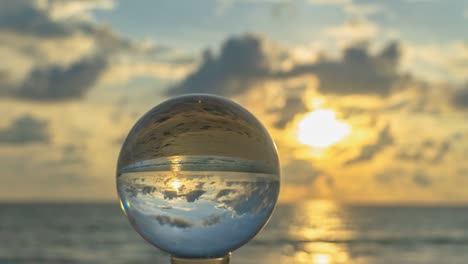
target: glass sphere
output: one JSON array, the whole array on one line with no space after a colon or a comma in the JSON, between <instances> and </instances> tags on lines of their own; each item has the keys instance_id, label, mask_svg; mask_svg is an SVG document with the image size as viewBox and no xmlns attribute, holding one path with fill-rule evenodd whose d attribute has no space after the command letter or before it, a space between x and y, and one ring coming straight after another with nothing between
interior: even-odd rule
<instances>
[{"instance_id":1,"label":"glass sphere","mask_svg":"<svg viewBox=\"0 0 468 264\"><path fill-rule=\"evenodd\" d=\"M132 226L142 237L155 246L175 256L186 258L206 258L223 256L246 243L256 235L267 222L275 206L279 192L279 163L275 145L267 131L253 115L239 105L227 99L211 95L194 94L177 97L163 102L146 113L134 126L125 140L120 153L117 170L117 188L122 207Z\"/></svg>"}]
</instances>

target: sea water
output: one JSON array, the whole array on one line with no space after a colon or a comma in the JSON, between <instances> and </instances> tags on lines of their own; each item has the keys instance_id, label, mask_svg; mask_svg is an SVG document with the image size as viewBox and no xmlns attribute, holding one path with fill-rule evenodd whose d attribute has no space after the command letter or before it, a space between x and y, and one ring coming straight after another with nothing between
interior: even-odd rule
<instances>
[{"instance_id":1,"label":"sea water","mask_svg":"<svg viewBox=\"0 0 468 264\"><path fill-rule=\"evenodd\" d=\"M239 247L255 236L266 223L274 208L279 192L279 179L278 175L270 173L266 165L234 158L206 157L181 157L145 161L123 169L118 175L117 180L118 190L122 207L134 228L149 242L164 251L175 252L182 257L211 257L222 256Z\"/></svg>"},{"instance_id":2,"label":"sea water","mask_svg":"<svg viewBox=\"0 0 468 264\"><path fill-rule=\"evenodd\" d=\"M345 205L321 200L308 200L302 201L298 199L294 203L277 205L275 212L265 229L250 242L233 253L232 264L391 264L399 263L410 264L466 264L468 257L468 209L467 205L449 206L445 205L429 206L404 205L394 206ZM0 263L13 264L61 264L65 263L86 264L170 263L169 256L142 240L130 226L126 218L118 208L116 202L106 203L0 203Z\"/></svg>"}]
</instances>

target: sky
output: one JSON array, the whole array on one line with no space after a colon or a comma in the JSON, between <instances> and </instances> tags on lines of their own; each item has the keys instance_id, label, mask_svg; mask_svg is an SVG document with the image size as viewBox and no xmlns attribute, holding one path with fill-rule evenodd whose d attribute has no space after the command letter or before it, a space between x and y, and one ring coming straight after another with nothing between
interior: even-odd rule
<instances>
[{"instance_id":1,"label":"sky","mask_svg":"<svg viewBox=\"0 0 468 264\"><path fill-rule=\"evenodd\" d=\"M201 0L197 1L21 0L0 2L0 131L0 201L111 201L116 199L115 173L118 154L124 138L135 122L152 107L171 97L188 93L211 93L227 97L244 106L265 125L277 145L281 162L281 204L311 199L329 199L347 203L468 203L468 165L464 162L468 155L468 1L408 0L385 1L317 0Z\"/></svg>"}]
</instances>

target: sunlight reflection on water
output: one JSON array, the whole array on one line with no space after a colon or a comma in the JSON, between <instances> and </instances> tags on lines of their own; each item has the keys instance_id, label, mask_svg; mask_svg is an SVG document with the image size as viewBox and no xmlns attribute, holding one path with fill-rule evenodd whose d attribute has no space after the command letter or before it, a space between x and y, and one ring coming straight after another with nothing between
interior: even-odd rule
<instances>
[{"instance_id":1,"label":"sunlight reflection on water","mask_svg":"<svg viewBox=\"0 0 468 264\"><path fill-rule=\"evenodd\" d=\"M341 207L337 204L331 201L320 200L306 203L296 209L296 216L290 226L288 233L293 239L301 241L318 241L304 244L302 250L295 252L293 259L293 263L307 263L322 264L345 263L349 260L349 254L346 248L342 245L334 243L320 242L320 240L342 240L351 238L353 234L346 226L345 215Z\"/></svg>"},{"instance_id":2,"label":"sunlight reflection on water","mask_svg":"<svg viewBox=\"0 0 468 264\"><path fill-rule=\"evenodd\" d=\"M349 222L346 218L346 211L338 204L331 201L319 200L315 201L311 201L295 207L292 211L290 216L282 215L276 215L276 217L290 220L282 223L280 229L284 228L288 231L276 237L267 237L268 240L274 240L283 242L282 250L270 250L266 258L262 256L262 263L271 263L288 264L292 263L303 264L340 264L349 263L350 258L350 254L347 247L344 243L336 243L333 241L343 241L352 239L355 234L349 230ZM245 259L237 259L233 257L234 263L259 263L258 258L256 262ZM263 234L260 238L260 240L268 234ZM248 251L241 249L242 252Z\"/></svg>"}]
</instances>

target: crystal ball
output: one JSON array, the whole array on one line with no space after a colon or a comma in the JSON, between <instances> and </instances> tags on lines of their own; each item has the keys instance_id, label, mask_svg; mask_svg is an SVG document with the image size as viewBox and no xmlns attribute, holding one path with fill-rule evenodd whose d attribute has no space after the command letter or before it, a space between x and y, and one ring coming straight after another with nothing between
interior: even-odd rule
<instances>
[{"instance_id":1,"label":"crystal ball","mask_svg":"<svg viewBox=\"0 0 468 264\"><path fill-rule=\"evenodd\" d=\"M280 184L279 162L275 144L265 128L250 112L232 101L218 96L199 94L191 94L170 99L156 106L139 119L129 133L121 149L117 167L117 189L122 208L134 229L146 240L155 246L177 257L190 258L206 258L223 256L245 244L255 236L267 222L277 202Z\"/></svg>"}]
</instances>

